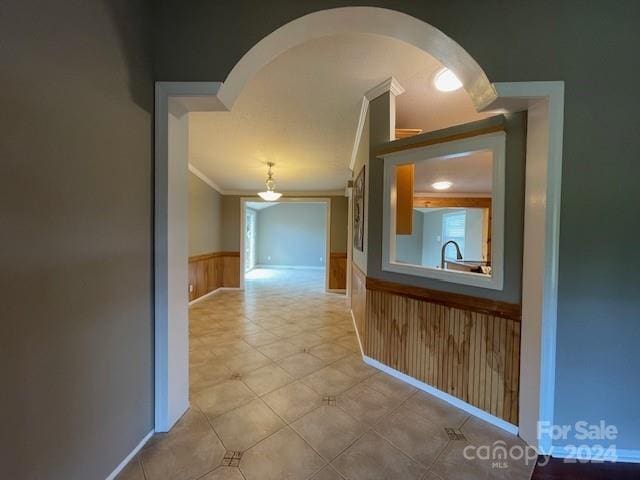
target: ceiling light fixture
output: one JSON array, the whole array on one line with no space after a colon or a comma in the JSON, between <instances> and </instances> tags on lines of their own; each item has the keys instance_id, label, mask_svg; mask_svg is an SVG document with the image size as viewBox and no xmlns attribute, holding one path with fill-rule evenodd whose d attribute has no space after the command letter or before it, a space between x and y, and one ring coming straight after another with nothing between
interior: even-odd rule
<instances>
[{"instance_id":1,"label":"ceiling light fixture","mask_svg":"<svg viewBox=\"0 0 640 480\"><path fill-rule=\"evenodd\" d=\"M435 76L434 83L436 87L439 91L445 92L449 92L457 90L462 87L462 83L455 74L454 72L447 68L444 68Z\"/></svg>"},{"instance_id":2,"label":"ceiling light fixture","mask_svg":"<svg viewBox=\"0 0 640 480\"><path fill-rule=\"evenodd\" d=\"M432 184L432 187L437 190L444 190L448 189L452 186L452 182L446 181L440 181Z\"/></svg>"},{"instance_id":3,"label":"ceiling light fixture","mask_svg":"<svg viewBox=\"0 0 640 480\"><path fill-rule=\"evenodd\" d=\"M275 164L272 162L268 162L268 174L267 178L266 183L267 190L262 192L258 192L258 194L263 200L271 202L279 199L283 194L276 192L274 188L275 186L272 176L273 176L272 172L272 168Z\"/></svg>"}]
</instances>

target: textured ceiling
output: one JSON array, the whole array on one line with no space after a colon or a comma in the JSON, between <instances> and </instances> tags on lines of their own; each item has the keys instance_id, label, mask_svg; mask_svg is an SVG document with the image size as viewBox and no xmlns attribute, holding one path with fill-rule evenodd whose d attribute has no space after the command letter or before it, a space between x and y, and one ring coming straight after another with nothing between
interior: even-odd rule
<instances>
[{"instance_id":1,"label":"textured ceiling","mask_svg":"<svg viewBox=\"0 0 640 480\"><path fill-rule=\"evenodd\" d=\"M458 193L492 194L492 153L488 151L478 151L466 155L449 158L438 157L416 162L414 178L414 188L416 193L438 193L444 195ZM452 186L446 190L436 190L430 185L442 181L452 182Z\"/></svg>"},{"instance_id":2,"label":"textured ceiling","mask_svg":"<svg viewBox=\"0 0 640 480\"><path fill-rule=\"evenodd\" d=\"M231 112L190 113L190 162L225 190L251 191L262 189L266 175L266 161L275 162L274 177L278 191L322 191L343 189L350 175L348 170L362 98L365 92L393 75L406 90L397 100L397 128L420 128L427 131L482 118L477 114L464 90L447 93L438 92L433 86L433 77L442 66L433 57L403 42L379 36L359 34L327 37L308 42L284 53L260 71L247 86L235 103Z\"/></svg>"}]
</instances>

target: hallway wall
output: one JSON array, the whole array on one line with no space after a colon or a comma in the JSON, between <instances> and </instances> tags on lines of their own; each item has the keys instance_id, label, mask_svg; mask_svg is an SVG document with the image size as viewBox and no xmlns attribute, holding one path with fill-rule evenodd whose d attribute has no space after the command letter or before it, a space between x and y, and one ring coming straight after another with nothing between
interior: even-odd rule
<instances>
[{"instance_id":1,"label":"hallway wall","mask_svg":"<svg viewBox=\"0 0 640 480\"><path fill-rule=\"evenodd\" d=\"M5 0L0 9L0 103L2 110L0 117L0 207L2 326L0 337L0 377L4 383L0 395L0 466L2 478L26 480L104 480L153 427L152 198L152 142L153 80L148 2L141 1L37 2L29 0Z\"/></svg>"},{"instance_id":2,"label":"hallway wall","mask_svg":"<svg viewBox=\"0 0 640 480\"><path fill-rule=\"evenodd\" d=\"M416 2L412 0L327 0L256 2L238 1L219 9L215 2L194 0L187 10L178 0L160 0L156 3L155 52L157 78L164 80L223 81L239 59L262 38L291 20L320 9L366 4L399 10L430 23L460 44L479 63L491 81L565 80L566 84L559 279L556 408L556 422L567 425L583 419L594 423L603 418L620 427L617 448L640 448L640 420L635 413L635 400L640 394L640 381L630 381L628 372L640 370L640 359L636 345L640 332L637 316L640 287L638 280L639 250L629 249L627 239L637 235L640 225L627 219L636 218L640 192L635 185L640 174L640 139L637 134L637 101L637 79L640 74L640 58L634 49L640 42L640 4L634 0L585 3L578 0L522 2L508 9L502 0L461 0ZM606 228L593 228L595 219L604 220ZM486 28L500 18L500 28Z\"/></svg>"},{"instance_id":3,"label":"hallway wall","mask_svg":"<svg viewBox=\"0 0 640 480\"><path fill-rule=\"evenodd\" d=\"M326 255L326 205L319 203L283 203L257 211L257 220L256 250L257 265L273 265L319 267L325 267L327 262Z\"/></svg>"},{"instance_id":4,"label":"hallway wall","mask_svg":"<svg viewBox=\"0 0 640 480\"><path fill-rule=\"evenodd\" d=\"M189 204L189 256L200 255L220 251L222 243L222 195L202 180L192 173L189 173L188 180Z\"/></svg>"}]
</instances>

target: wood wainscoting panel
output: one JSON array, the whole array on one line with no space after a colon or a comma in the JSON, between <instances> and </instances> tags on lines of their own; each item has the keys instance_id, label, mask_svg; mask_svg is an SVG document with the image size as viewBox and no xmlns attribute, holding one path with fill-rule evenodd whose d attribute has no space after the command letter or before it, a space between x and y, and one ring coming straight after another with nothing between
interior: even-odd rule
<instances>
[{"instance_id":1,"label":"wood wainscoting panel","mask_svg":"<svg viewBox=\"0 0 640 480\"><path fill-rule=\"evenodd\" d=\"M366 294L366 313L364 326L359 330L365 355L481 409L514 425L518 424L519 366L520 344L520 322L516 320L428 301L382 290L368 290Z\"/></svg>"},{"instance_id":2,"label":"wood wainscoting panel","mask_svg":"<svg viewBox=\"0 0 640 480\"><path fill-rule=\"evenodd\" d=\"M356 330L361 342L364 342L366 318L366 277L362 271L357 266L354 262L352 262L351 275L351 309L354 317Z\"/></svg>"},{"instance_id":3,"label":"wood wainscoting panel","mask_svg":"<svg viewBox=\"0 0 640 480\"><path fill-rule=\"evenodd\" d=\"M240 288L240 252L224 252L223 259L223 277L222 286L228 288Z\"/></svg>"},{"instance_id":4,"label":"wood wainscoting panel","mask_svg":"<svg viewBox=\"0 0 640 480\"><path fill-rule=\"evenodd\" d=\"M329 290L346 290L347 262L347 252L331 252L329 262Z\"/></svg>"},{"instance_id":5,"label":"wood wainscoting panel","mask_svg":"<svg viewBox=\"0 0 640 480\"><path fill-rule=\"evenodd\" d=\"M188 269L189 293L189 301L192 301L221 287L239 287L239 277L240 273L239 266L239 252L215 252L213 253L189 257Z\"/></svg>"}]
</instances>

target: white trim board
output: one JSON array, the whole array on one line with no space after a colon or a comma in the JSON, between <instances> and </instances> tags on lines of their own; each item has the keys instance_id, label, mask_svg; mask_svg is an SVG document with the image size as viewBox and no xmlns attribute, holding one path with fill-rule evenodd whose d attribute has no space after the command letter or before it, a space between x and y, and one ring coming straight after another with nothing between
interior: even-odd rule
<instances>
[{"instance_id":1,"label":"white trim board","mask_svg":"<svg viewBox=\"0 0 640 480\"><path fill-rule=\"evenodd\" d=\"M283 265L261 264L256 264L254 268L269 269L281 269L304 270L325 270L326 266L311 266L289 265ZM248 271L244 274L249 273Z\"/></svg>"},{"instance_id":2,"label":"white trim board","mask_svg":"<svg viewBox=\"0 0 640 480\"><path fill-rule=\"evenodd\" d=\"M189 161L188 167L189 171L206 183L220 194L222 195L226 193L211 179L207 176L191 163Z\"/></svg>"},{"instance_id":3,"label":"white trim board","mask_svg":"<svg viewBox=\"0 0 640 480\"><path fill-rule=\"evenodd\" d=\"M223 287L219 287L214 290L203 295L189 302L189 306L193 305L211 296L220 291Z\"/></svg>"},{"instance_id":4,"label":"white trim board","mask_svg":"<svg viewBox=\"0 0 640 480\"><path fill-rule=\"evenodd\" d=\"M378 369L416 388L437 397L454 406L510 433L518 435L518 427L488 413L453 396L392 368L370 357L363 355L363 361L367 364Z\"/></svg>"},{"instance_id":5,"label":"white trim board","mask_svg":"<svg viewBox=\"0 0 640 480\"><path fill-rule=\"evenodd\" d=\"M360 350L360 352L364 360L365 356L363 346L360 337L356 323L355 317L352 309L350 307L350 312L357 338Z\"/></svg>"},{"instance_id":6,"label":"white trim board","mask_svg":"<svg viewBox=\"0 0 640 480\"><path fill-rule=\"evenodd\" d=\"M105 480L114 480L124 469L134 457L144 446L154 434L154 430L151 430L138 444L109 475Z\"/></svg>"},{"instance_id":7,"label":"white trim board","mask_svg":"<svg viewBox=\"0 0 640 480\"><path fill-rule=\"evenodd\" d=\"M369 90L363 95L360 112L356 129L353 147L349 164L349 169L353 171L355 166L356 159L368 111L370 101L387 92L387 91L396 96L402 94L405 90L394 77L391 77L375 86Z\"/></svg>"}]
</instances>

